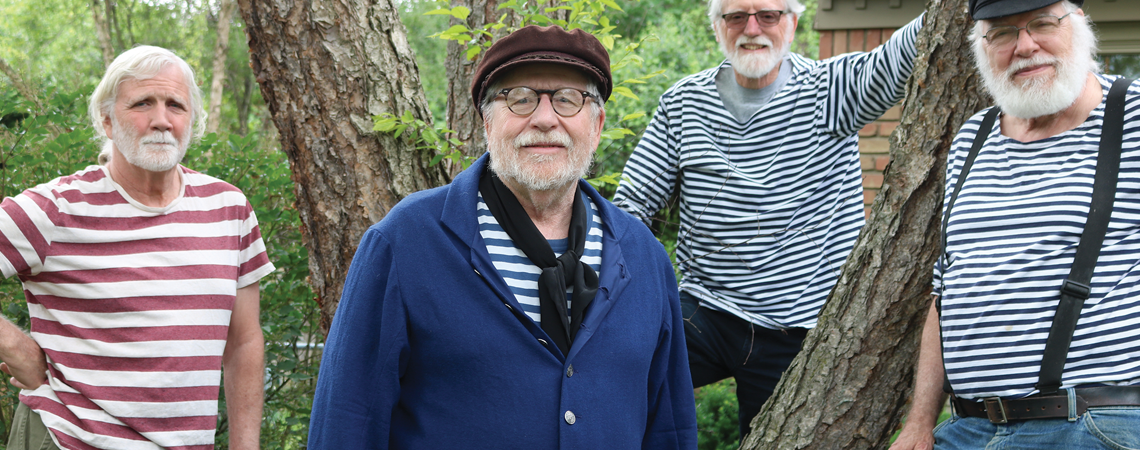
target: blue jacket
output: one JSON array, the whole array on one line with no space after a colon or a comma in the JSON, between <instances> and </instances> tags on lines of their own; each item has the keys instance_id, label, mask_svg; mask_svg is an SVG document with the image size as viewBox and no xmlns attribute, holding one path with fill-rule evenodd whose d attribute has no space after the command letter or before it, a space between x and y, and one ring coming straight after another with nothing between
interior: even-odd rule
<instances>
[{"instance_id":1,"label":"blue jacket","mask_svg":"<svg viewBox=\"0 0 1140 450\"><path fill-rule=\"evenodd\" d=\"M366 232L353 260L324 351L315 397L308 446L312 449L432 449L696 449L697 438L695 408L674 271L662 247L641 222L613 206L582 180L579 184L599 208L604 224L600 287L565 358L540 327L526 317L492 262L478 230L476 209L479 177L489 161L485 155L447 186L412 194Z\"/></svg>"}]
</instances>

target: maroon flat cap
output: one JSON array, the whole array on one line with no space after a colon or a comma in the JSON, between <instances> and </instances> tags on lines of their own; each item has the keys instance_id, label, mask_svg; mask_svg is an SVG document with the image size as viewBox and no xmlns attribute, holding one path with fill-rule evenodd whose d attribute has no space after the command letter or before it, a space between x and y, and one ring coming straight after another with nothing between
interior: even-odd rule
<instances>
[{"instance_id":1,"label":"maroon flat cap","mask_svg":"<svg viewBox=\"0 0 1140 450\"><path fill-rule=\"evenodd\" d=\"M518 64L539 62L569 65L579 69L597 83L603 100L609 100L613 85L608 53L602 44L594 36L579 29L568 32L559 26L542 27L530 25L516 31L494 43L486 52L474 75L471 90L475 106L481 117L482 113L480 108L485 89L497 78L505 74L505 70Z\"/></svg>"}]
</instances>

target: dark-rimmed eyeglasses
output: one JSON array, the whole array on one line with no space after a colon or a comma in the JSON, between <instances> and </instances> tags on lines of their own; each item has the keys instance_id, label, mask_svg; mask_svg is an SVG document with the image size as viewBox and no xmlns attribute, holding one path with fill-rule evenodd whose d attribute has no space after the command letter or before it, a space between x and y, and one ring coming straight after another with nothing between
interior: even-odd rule
<instances>
[{"instance_id":1,"label":"dark-rimmed eyeglasses","mask_svg":"<svg viewBox=\"0 0 1140 450\"><path fill-rule=\"evenodd\" d=\"M1025 30L1030 37L1037 36L1047 36L1056 33L1060 28L1061 20L1069 16L1071 12L1060 17L1050 15L1046 15L1035 18L1027 23L1026 27L1019 27L1011 25L993 27L986 32L983 36L991 47L998 48L1004 48L1010 46L1018 40L1020 30Z\"/></svg>"},{"instance_id":2,"label":"dark-rimmed eyeglasses","mask_svg":"<svg viewBox=\"0 0 1140 450\"><path fill-rule=\"evenodd\" d=\"M559 115L565 117L572 117L582 110L587 98L596 97L589 92L573 88L547 89L536 89L523 86L503 89L497 94L505 96L507 106L510 111L521 116L528 116L536 110L541 100L541 95L545 94L549 96L554 111Z\"/></svg>"},{"instance_id":3,"label":"dark-rimmed eyeglasses","mask_svg":"<svg viewBox=\"0 0 1140 450\"><path fill-rule=\"evenodd\" d=\"M735 29L745 27L750 16L755 16L759 25L766 27L773 26L779 23L783 15L789 13L788 11L774 10L761 10L755 13L739 12L728 13L720 16L725 22L727 27Z\"/></svg>"}]
</instances>

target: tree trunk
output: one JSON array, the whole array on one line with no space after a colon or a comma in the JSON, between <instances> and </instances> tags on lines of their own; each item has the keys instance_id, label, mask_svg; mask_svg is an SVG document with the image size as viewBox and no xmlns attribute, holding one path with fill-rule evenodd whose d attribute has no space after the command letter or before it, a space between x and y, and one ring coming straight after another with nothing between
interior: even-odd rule
<instances>
[{"instance_id":1,"label":"tree trunk","mask_svg":"<svg viewBox=\"0 0 1140 450\"><path fill-rule=\"evenodd\" d=\"M220 122L223 89L226 72L226 58L229 45L229 36L231 20L236 5L234 0L219 0L219 15L217 21L217 40L214 53L209 105L207 116L207 133L216 133Z\"/></svg>"},{"instance_id":2,"label":"tree trunk","mask_svg":"<svg viewBox=\"0 0 1140 450\"><path fill-rule=\"evenodd\" d=\"M966 38L973 24L965 13L966 0L931 0L919 39L915 70L908 85L902 121L891 137L891 162L885 173L883 190L875 197L871 215L841 273L840 280L821 313L818 326L808 334L801 351L758 416L752 421L752 431L743 442L742 449L863 449L884 447L897 427L911 393L919 339L929 303L932 268L940 248L939 231L947 151L961 124L987 102L980 90Z\"/></svg>"},{"instance_id":3,"label":"tree trunk","mask_svg":"<svg viewBox=\"0 0 1140 450\"><path fill-rule=\"evenodd\" d=\"M432 155L390 135L372 132L372 115L411 112L417 119L429 121L429 112L405 30L391 0L312 0L304 2L280 2L268 0L239 0L239 5L248 36L252 67L279 134L281 144L290 161L305 244L309 254L310 279L322 310L321 329L327 334L351 259L364 230L387 214L400 199L416 191L444 184L446 178L440 166L427 167Z\"/></svg>"},{"instance_id":4,"label":"tree trunk","mask_svg":"<svg viewBox=\"0 0 1140 450\"><path fill-rule=\"evenodd\" d=\"M104 67L109 67L115 56L115 52L111 42L109 29L106 21L102 15L99 0L91 0L91 6L96 33L98 39L104 62Z\"/></svg>"},{"instance_id":5,"label":"tree trunk","mask_svg":"<svg viewBox=\"0 0 1140 450\"><path fill-rule=\"evenodd\" d=\"M253 90L253 76L248 72L244 72L242 79L242 94L238 102L237 114L238 118L238 134L244 136L248 134L249 130L249 119Z\"/></svg>"}]
</instances>

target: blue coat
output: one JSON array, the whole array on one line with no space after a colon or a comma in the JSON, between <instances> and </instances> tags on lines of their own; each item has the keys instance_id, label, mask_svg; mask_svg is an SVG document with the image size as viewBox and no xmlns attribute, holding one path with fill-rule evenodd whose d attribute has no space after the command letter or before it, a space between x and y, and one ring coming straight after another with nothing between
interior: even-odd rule
<instances>
[{"instance_id":1,"label":"blue coat","mask_svg":"<svg viewBox=\"0 0 1140 450\"><path fill-rule=\"evenodd\" d=\"M383 220L366 231L353 260L325 348L312 413L308 448L337 450L366 449L696 449L697 439L695 409L675 277L663 247L640 221L614 207L584 181L578 183L598 207L604 223L600 286L566 357L540 328L525 315L492 263L478 229L476 209L479 177L489 161L485 155L447 186L413 194L398 204Z\"/></svg>"}]
</instances>

